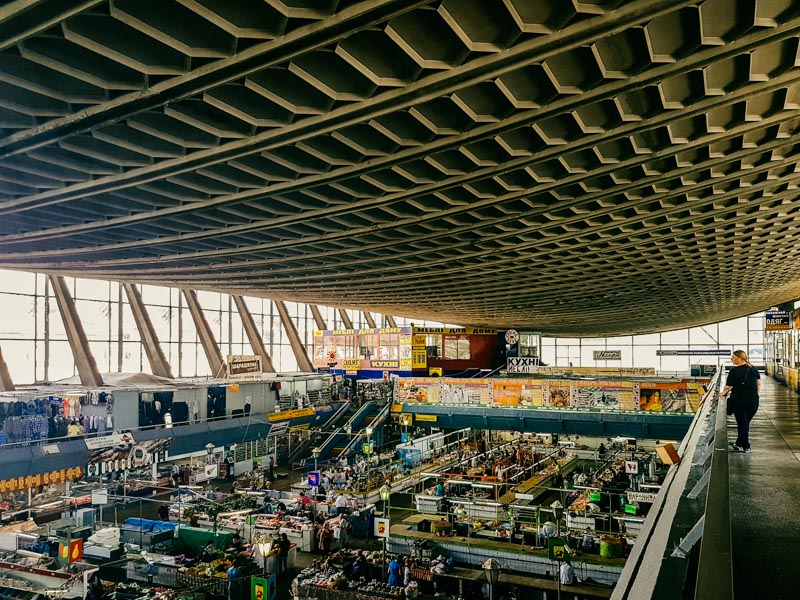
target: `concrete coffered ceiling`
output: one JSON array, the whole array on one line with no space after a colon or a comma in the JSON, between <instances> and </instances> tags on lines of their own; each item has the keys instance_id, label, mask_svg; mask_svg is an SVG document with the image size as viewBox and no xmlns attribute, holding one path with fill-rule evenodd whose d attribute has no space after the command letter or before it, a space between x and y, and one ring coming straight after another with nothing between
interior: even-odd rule
<instances>
[{"instance_id":1,"label":"concrete coffered ceiling","mask_svg":"<svg viewBox=\"0 0 800 600\"><path fill-rule=\"evenodd\" d=\"M208 289L383 312L460 324L535 328L554 335L604 335L661 330L732 318L800 297L800 229L797 225L800 171L800 4L793 0L440 0L12 0L0 9L0 268Z\"/></svg>"}]
</instances>

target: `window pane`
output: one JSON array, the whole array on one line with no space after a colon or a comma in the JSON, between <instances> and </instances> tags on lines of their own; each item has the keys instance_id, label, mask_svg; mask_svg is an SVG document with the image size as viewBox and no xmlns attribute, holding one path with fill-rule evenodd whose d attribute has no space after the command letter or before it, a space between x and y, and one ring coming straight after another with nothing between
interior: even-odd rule
<instances>
[{"instance_id":1,"label":"window pane","mask_svg":"<svg viewBox=\"0 0 800 600\"><path fill-rule=\"evenodd\" d=\"M698 344L716 344L718 339L717 324L712 324L701 327L691 328L689 331L689 337L690 343L693 347Z\"/></svg>"},{"instance_id":2,"label":"window pane","mask_svg":"<svg viewBox=\"0 0 800 600\"><path fill-rule=\"evenodd\" d=\"M724 322L719 324L720 340L720 344L725 345L738 345L745 346L747 339L747 316L733 320Z\"/></svg>"}]
</instances>

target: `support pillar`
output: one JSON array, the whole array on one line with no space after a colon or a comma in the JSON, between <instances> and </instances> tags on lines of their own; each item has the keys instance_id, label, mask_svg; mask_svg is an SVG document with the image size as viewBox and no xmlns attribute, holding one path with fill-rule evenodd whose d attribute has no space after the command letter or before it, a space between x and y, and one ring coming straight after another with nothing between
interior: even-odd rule
<instances>
[{"instance_id":1,"label":"support pillar","mask_svg":"<svg viewBox=\"0 0 800 600\"><path fill-rule=\"evenodd\" d=\"M262 372L276 372L270 357L263 343L262 337L248 308L242 296L234 295L232 297L235 304L252 349L255 354L261 357L262 361Z\"/></svg>"},{"instance_id":2,"label":"support pillar","mask_svg":"<svg viewBox=\"0 0 800 600\"><path fill-rule=\"evenodd\" d=\"M90 387L103 386L103 381L101 377L95 360L91 353L88 341L73 300L63 276L48 276L58 307L82 385Z\"/></svg>"},{"instance_id":3,"label":"support pillar","mask_svg":"<svg viewBox=\"0 0 800 600\"><path fill-rule=\"evenodd\" d=\"M293 351L300 371L310 372L314 371L313 363L309 358L306 350L299 337L296 327L287 310L283 301L275 300L274 303L277 309L284 328L289 338L290 344Z\"/></svg>"},{"instance_id":4,"label":"support pillar","mask_svg":"<svg viewBox=\"0 0 800 600\"><path fill-rule=\"evenodd\" d=\"M367 323L369 328L371 328L375 329L377 327L374 319L369 311L362 311L362 313Z\"/></svg>"},{"instance_id":5,"label":"support pillar","mask_svg":"<svg viewBox=\"0 0 800 600\"><path fill-rule=\"evenodd\" d=\"M396 328L397 326L396 322L393 316L384 313L384 317L388 326L392 328Z\"/></svg>"},{"instance_id":6,"label":"support pillar","mask_svg":"<svg viewBox=\"0 0 800 600\"><path fill-rule=\"evenodd\" d=\"M340 308L338 310L343 323L345 329L353 329L353 324L349 317L344 309Z\"/></svg>"},{"instance_id":7,"label":"support pillar","mask_svg":"<svg viewBox=\"0 0 800 600\"><path fill-rule=\"evenodd\" d=\"M192 318L210 367L213 377L220 377L224 376L225 365L219 347L197 298L196 291L189 289L182 289L183 295L186 300L188 308Z\"/></svg>"},{"instance_id":8,"label":"support pillar","mask_svg":"<svg viewBox=\"0 0 800 600\"><path fill-rule=\"evenodd\" d=\"M318 306L311 304L309 306L313 316L316 325L319 330L327 330L327 325L320 312Z\"/></svg>"},{"instance_id":9,"label":"support pillar","mask_svg":"<svg viewBox=\"0 0 800 600\"><path fill-rule=\"evenodd\" d=\"M15 391L15 387L12 380L6 363L4 359L2 354L2 350L0 348L0 391Z\"/></svg>"},{"instance_id":10,"label":"support pillar","mask_svg":"<svg viewBox=\"0 0 800 600\"><path fill-rule=\"evenodd\" d=\"M134 284L122 283L130 305L133 316L153 374L157 376L172 379L173 375L169 364L160 345L158 338L138 288Z\"/></svg>"}]
</instances>

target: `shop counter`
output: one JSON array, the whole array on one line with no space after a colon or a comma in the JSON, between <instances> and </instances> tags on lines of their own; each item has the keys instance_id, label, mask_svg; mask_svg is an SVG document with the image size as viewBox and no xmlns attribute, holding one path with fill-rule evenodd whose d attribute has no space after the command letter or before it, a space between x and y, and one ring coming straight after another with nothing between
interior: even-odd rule
<instances>
[{"instance_id":1,"label":"shop counter","mask_svg":"<svg viewBox=\"0 0 800 600\"><path fill-rule=\"evenodd\" d=\"M273 546L273 548L269 555L265 558L258 555L257 548L254 547L254 559L266 573L279 573L280 566L278 556L279 553L277 548ZM297 545L293 543L290 547L289 553L287 559L287 569L291 569L295 567L297 551L298 550ZM263 566L266 560L266 568Z\"/></svg>"},{"instance_id":2,"label":"shop counter","mask_svg":"<svg viewBox=\"0 0 800 600\"><path fill-rule=\"evenodd\" d=\"M441 512L443 496L438 496L422 494L415 495L416 513L431 514L436 514Z\"/></svg>"},{"instance_id":3,"label":"shop counter","mask_svg":"<svg viewBox=\"0 0 800 600\"><path fill-rule=\"evenodd\" d=\"M506 520L508 516L502 504L488 500L468 500L456 498L451 498L447 500L451 505L462 507L466 512L466 516L472 519L493 521L502 520Z\"/></svg>"},{"instance_id":4,"label":"shop counter","mask_svg":"<svg viewBox=\"0 0 800 600\"><path fill-rule=\"evenodd\" d=\"M289 541L296 545L299 550L305 552L310 552L315 549L314 530L313 526L309 525L303 525L301 529L288 528L284 527L272 528L267 528L257 527L253 528L252 533L246 532L245 537L251 535L255 538L263 536L274 538L278 538L281 534L286 533Z\"/></svg>"},{"instance_id":5,"label":"shop counter","mask_svg":"<svg viewBox=\"0 0 800 600\"><path fill-rule=\"evenodd\" d=\"M527 545L483 538L451 536L443 537L430 533L413 531L405 522L391 525L388 551L394 553L405 553L415 540L426 540L430 546L434 556L441 554L452 558L457 562L474 564L493 558L514 570L543 576L552 571L552 561L549 560L547 548L537 549ZM625 558L608 558L595 555L582 555L574 558L575 570L603 584L615 584L625 564Z\"/></svg>"}]
</instances>

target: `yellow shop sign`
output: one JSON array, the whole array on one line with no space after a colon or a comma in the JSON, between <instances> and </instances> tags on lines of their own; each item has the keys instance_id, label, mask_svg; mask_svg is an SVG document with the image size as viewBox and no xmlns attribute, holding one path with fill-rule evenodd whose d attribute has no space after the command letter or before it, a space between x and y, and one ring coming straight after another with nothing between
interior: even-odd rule
<instances>
[{"instance_id":1,"label":"yellow shop sign","mask_svg":"<svg viewBox=\"0 0 800 600\"><path fill-rule=\"evenodd\" d=\"M301 409L295 409L283 411L279 413L268 414L268 421L273 422L282 421L302 417L312 416L316 413L313 408L305 408Z\"/></svg>"},{"instance_id":2,"label":"yellow shop sign","mask_svg":"<svg viewBox=\"0 0 800 600\"><path fill-rule=\"evenodd\" d=\"M437 415L417 414L416 413L415 420L418 422L437 422Z\"/></svg>"}]
</instances>

